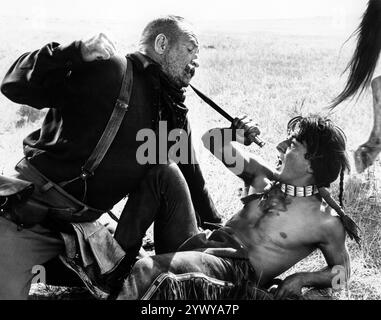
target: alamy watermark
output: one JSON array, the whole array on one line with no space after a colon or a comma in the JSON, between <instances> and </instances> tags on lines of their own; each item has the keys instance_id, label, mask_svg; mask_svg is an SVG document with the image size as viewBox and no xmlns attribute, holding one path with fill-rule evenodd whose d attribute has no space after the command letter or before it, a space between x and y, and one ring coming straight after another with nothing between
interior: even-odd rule
<instances>
[{"instance_id":1,"label":"alamy watermark","mask_svg":"<svg viewBox=\"0 0 381 320\"><path fill-rule=\"evenodd\" d=\"M336 265L332 267L331 272L331 273L335 274L331 282L332 287L334 290L338 290L347 289L348 285L349 275L347 270L344 266L340 265Z\"/></svg>"},{"instance_id":2,"label":"alamy watermark","mask_svg":"<svg viewBox=\"0 0 381 320\"><path fill-rule=\"evenodd\" d=\"M46 270L44 266L40 265L36 265L32 267L31 273L34 275L32 279L31 284L35 284L39 283L46 284Z\"/></svg>"},{"instance_id":3,"label":"alamy watermark","mask_svg":"<svg viewBox=\"0 0 381 320\"><path fill-rule=\"evenodd\" d=\"M139 130L136 136L136 141L144 142L137 148L136 157L137 162L142 165L149 164L167 164L169 160L177 164L199 164L192 147L190 137L186 131L182 129L173 129L168 132L168 126L166 121L160 121L158 127L157 131L147 128ZM203 141L205 148L201 147L196 156L202 158L205 153L205 150L209 150L214 154L220 153L224 164L237 175L242 173L244 169L244 159L235 152L233 148L225 148L231 141L235 141L235 137L244 135L244 129L237 129L225 128L227 129L210 131L210 133Z\"/></svg>"}]
</instances>

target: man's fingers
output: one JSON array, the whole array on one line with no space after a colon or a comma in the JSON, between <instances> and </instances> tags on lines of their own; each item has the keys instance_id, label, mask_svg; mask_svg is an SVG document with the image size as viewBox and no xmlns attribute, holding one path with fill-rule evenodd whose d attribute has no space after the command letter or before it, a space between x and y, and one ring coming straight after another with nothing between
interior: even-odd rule
<instances>
[{"instance_id":1,"label":"man's fingers","mask_svg":"<svg viewBox=\"0 0 381 320\"><path fill-rule=\"evenodd\" d=\"M278 300L281 298L279 298L281 295L282 289L279 287L278 287L275 293L274 298L274 299Z\"/></svg>"},{"instance_id":2,"label":"man's fingers","mask_svg":"<svg viewBox=\"0 0 381 320\"><path fill-rule=\"evenodd\" d=\"M245 127L245 123L241 121L239 121L237 127L237 128L242 129L246 128Z\"/></svg>"},{"instance_id":3,"label":"man's fingers","mask_svg":"<svg viewBox=\"0 0 381 320\"><path fill-rule=\"evenodd\" d=\"M249 119L246 120L245 118L244 120L240 120L240 122L239 122L242 128L248 128L252 126L253 126L252 123L253 122Z\"/></svg>"},{"instance_id":4,"label":"man's fingers","mask_svg":"<svg viewBox=\"0 0 381 320\"><path fill-rule=\"evenodd\" d=\"M238 119L240 118L235 117L237 118L234 118L232 123L234 127L237 127L240 120Z\"/></svg>"},{"instance_id":5,"label":"man's fingers","mask_svg":"<svg viewBox=\"0 0 381 320\"><path fill-rule=\"evenodd\" d=\"M81 52L82 56L85 61L90 62L96 60L107 60L116 54L116 50L114 45L110 39L103 33L100 33L87 40L81 42Z\"/></svg>"},{"instance_id":6,"label":"man's fingers","mask_svg":"<svg viewBox=\"0 0 381 320\"><path fill-rule=\"evenodd\" d=\"M113 41L112 41L108 39L109 43L109 44L111 47L114 53L117 51L116 47Z\"/></svg>"},{"instance_id":7,"label":"man's fingers","mask_svg":"<svg viewBox=\"0 0 381 320\"><path fill-rule=\"evenodd\" d=\"M109 58L115 55L115 50L112 46L108 45L105 45L104 48L107 52L109 57L107 58Z\"/></svg>"},{"instance_id":8,"label":"man's fingers","mask_svg":"<svg viewBox=\"0 0 381 320\"><path fill-rule=\"evenodd\" d=\"M111 57L115 55L115 51L114 48L107 44L103 43L102 44L101 43L97 49L98 56L97 57L101 58L99 59L107 60L111 58Z\"/></svg>"},{"instance_id":9,"label":"man's fingers","mask_svg":"<svg viewBox=\"0 0 381 320\"><path fill-rule=\"evenodd\" d=\"M112 45L112 41L111 40L105 33L101 32L100 34L99 32L98 38L102 41L109 43L111 45Z\"/></svg>"},{"instance_id":10,"label":"man's fingers","mask_svg":"<svg viewBox=\"0 0 381 320\"><path fill-rule=\"evenodd\" d=\"M237 117L233 120L233 126L237 129L244 129L245 131L245 135L247 136L251 134L259 135L260 133L259 129L258 129L257 125L253 124L253 120L244 115L245 116Z\"/></svg>"},{"instance_id":11,"label":"man's fingers","mask_svg":"<svg viewBox=\"0 0 381 320\"><path fill-rule=\"evenodd\" d=\"M290 293L288 289L284 286L279 284L276 292L274 296L274 299L278 300L282 300L287 298Z\"/></svg>"},{"instance_id":12,"label":"man's fingers","mask_svg":"<svg viewBox=\"0 0 381 320\"><path fill-rule=\"evenodd\" d=\"M260 129L259 131L258 127L254 126L252 126L244 128L246 129L246 134L249 135L251 134L258 135L260 134Z\"/></svg>"},{"instance_id":13,"label":"man's fingers","mask_svg":"<svg viewBox=\"0 0 381 320\"><path fill-rule=\"evenodd\" d=\"M116 54L116 49L114 45L110 39L103 33L100 33L99 35L95 37L94 42L93 50L97 53L96 54L97 59L109 60L108 59Z\"/></svg>"},{"instance_id":14,"label":"man's fingers","mask_svg":"<svg viewBox=\"0 0 381 320\"><path fill-rule=\"evenodd\" d=\"M277 292L275 299L278 300L282 300L284 299L286 295L286 291L282 288Z\"/></svg>"},{"instance_id":15,"label":"man's fingers","mask_svg":"<svg viewBox=\"0 0 381 320\"><path fill-rule=\"evenodd\" d=\"M95 52L96 58L99 60L106 60L110 58L110 54L108 50L103 46L99 46Z\"/></svg>"},{"instance_id":16,"label":"man's fingers","mask_svg":"<svg viewBox=\"0 0 381 320\"><path fill-rule=\"evenodd\" d=\"M103 33L102 34L101 32L100 37L104 42L106 46L110 48L110 49L113 53L114 55L116 51L116 48L113 42L108 36Z\"/></svg>"},{"instance_id":17,"label":"man's fingers","mask_svg":"<svg viewBox=\"0 0 381 320\"><path fill-rule=\"evenodd\" d=\"M233 120L233 124L236 129L243 129L245 125L241 120L240 118L236 118Z\"/></svg>"}]
</instances>

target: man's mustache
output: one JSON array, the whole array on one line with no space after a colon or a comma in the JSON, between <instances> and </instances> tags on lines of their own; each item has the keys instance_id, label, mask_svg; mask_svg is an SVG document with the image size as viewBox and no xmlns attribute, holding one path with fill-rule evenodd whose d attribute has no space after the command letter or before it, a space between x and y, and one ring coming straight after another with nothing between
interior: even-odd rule
<instances>
[{"instance_id":1,"label":"man's mustache","mask_svg":"<svg viewBox=\"0 0 381 320\"><path fill-rule=\"evenodd\" d=\"M185 69L185 72L189 74L193 77L195 73L195 67L190 67L192 66L187 65Z\"/></svg>"}]
</instances>

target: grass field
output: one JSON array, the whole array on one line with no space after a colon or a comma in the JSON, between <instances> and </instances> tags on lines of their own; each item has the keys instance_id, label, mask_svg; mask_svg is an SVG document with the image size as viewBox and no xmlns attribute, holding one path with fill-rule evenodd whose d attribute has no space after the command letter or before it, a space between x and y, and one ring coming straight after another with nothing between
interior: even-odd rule
<instances>
[{"instance_id":1,"label":"grass field","mask_svg":"<svg viewBox=\"0 0 381 320\"><path fill-rule=\"evenodd\" d=\"M267 145L262 150L255 146L246 147L250 151L259 154L269 161L275 161L276 154L275 145L284 135L287 122L293 116L312 112L326 114L328 103L342 88L345 77L339 77L352 50L351 43L341 48L348 34L330 31L325 21L313 21L313 30L309 33L304 28L309 22L271 22L258 22L250 28L209 26L200 31L201 46L200 61L201 66L193 82L198 87L234 116L248 114L258 122ZM336 294L340 299L381 299L381 204L380 200L381 166L379 161L361 176L353 170L345 179L345 205L347 213L351 215L361 228L363 241L360 247L348 239L348 246L352 262L352 276L348 290ZM111 34L121 52L133 51L140 29L130 24L81 21L69 22L54 20L43 23L31 20L16 21L12 18L4 17L0 23L0 37L2 44L0 51L0 75L4 74L13 60L25 51L36 49L51 41L68 42L102 30ZM190 110L189 114L200 161L209 189L221 214L227 218L241 207L237 192L241 182L202 148L199 139L203 132L212 127L228 125L227 121L200 101L189 89L187 103ZM22 137L38 126L39 121L31 122L25 117L21 119L19 107L1 96L0 101L0 171L7 173L22 155ZM339 107L330 116L344 129L348 138L348 150L351 156L356 147L367 139L372 125L371 95L367 92L358 102ZM321 254L316 252L287 272L319 270L325 264ZM337 185L332 185L333 192L337 193ZM323 31L319 33L319 25Z\"/></svg>"}]
</instances>

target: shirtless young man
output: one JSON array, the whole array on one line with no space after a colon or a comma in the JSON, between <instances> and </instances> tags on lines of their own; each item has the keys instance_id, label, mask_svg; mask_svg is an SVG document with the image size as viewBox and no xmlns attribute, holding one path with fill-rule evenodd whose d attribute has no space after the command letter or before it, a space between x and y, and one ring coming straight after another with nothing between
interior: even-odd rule
<instances>
[{"instance_id":1,"label":"shirtless young man","mask_svg":"<svg viewBox=\"0 0 381 320\"><path fill-rule=\"evenodd\" d=\"M340 266L347 282L350 271L350 262L345 243L346 230L342 221L346 216L336 214L332 209L323 203L319 191L323 187L327 187L341 175L340 200L342 196L342 182L344 170L348 169L348 162L345 150L345 137L341 130L329 120L317 116L293 118L288 125L288 138L277 146L280 153L280 162L277 168L273 168L254 155L246 156L239 151L228 137L230 128L209 130L203 137L204 144L213 154L232 170L231 162L242 160L244 164L242 172L237 175L244 180L248 196L241 198L244 206L218 230L200 232L195 230L195 235L180 246L178 252L152 256L138 261L125 281L118 299L177 298L190 298L186 293L191 291L180 283L188 281L188 286L198 278L203 284L203 289L198 290L200 295L191 298L221 298L216 294L209 295L214 285L219 293L223 292L223 287L235 285L241 286L249 281L259 287L268 287L275 278L317 249L321 249L328 266L321 271L296 273L284 279L275 292L275 299L299 296L303 287L331 287L336 273L331 269L335 266ZM236 129L236 141L247 145L251 143L247 137L251 133L258 133L257 128L245 120L236 118L232 126ZM167 200L174 197L169 187L171 180L179 182L179 172L172 170L170 166L165 169L160 181L166 181L163 198ZM175 197L187 194L187 190L178 185ZM211 143L211 138L223 135L222 144ZM188 214L193 214L193 209L189 208Z\"/></svg>"}]
</instances>

